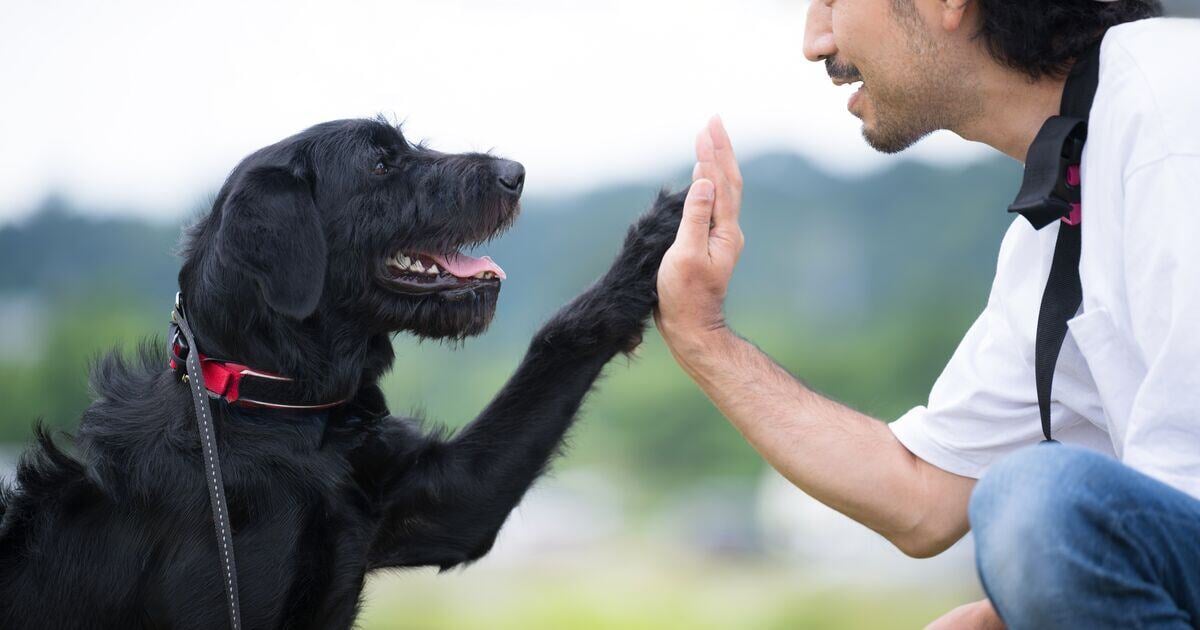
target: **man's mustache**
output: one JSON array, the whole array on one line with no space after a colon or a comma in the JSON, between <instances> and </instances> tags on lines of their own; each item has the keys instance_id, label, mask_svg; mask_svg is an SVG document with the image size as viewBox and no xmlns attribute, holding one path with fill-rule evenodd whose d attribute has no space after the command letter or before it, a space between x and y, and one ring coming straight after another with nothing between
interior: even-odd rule
<instances>
[{"instance_id":1,"label":"man's mustache","mask_svg":"<svg viewBox=\"0 0 1200 630\"><path fill-rule=\"evenodd\" d=\"M850 64L842 64L838 62L832 56L825 59L826 70L831 79L847 82L863 81L863 80L858 68Z\"/></svg>"}]
</instances>

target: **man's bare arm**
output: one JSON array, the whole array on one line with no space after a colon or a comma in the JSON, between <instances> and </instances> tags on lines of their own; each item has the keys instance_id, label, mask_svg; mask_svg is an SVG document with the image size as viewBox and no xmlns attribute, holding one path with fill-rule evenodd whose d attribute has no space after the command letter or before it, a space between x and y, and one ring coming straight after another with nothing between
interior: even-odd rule
<instances>
[{"instance_id":1,"label":"man's bare arm","mask_svg":"<svg viewBox=\"0 0 1200 630\"><path fill-rule=\"evenodd\" d=\"M658 278L660 305L655 319L676 360L766 460L803 491L882 534L908 554L921 557L939 554L968 530L967 505L974 481L943 471L912 455L884 424L814 393L754 346L733 334L722 319L724 295L745 241L737 221L740 209L742 181L729 139L720 121L715 119L697 139L698 164L676 242L664 259Z\"/></svg>"},{"instance_id":2,"label":"man's bare arm","mask_svg":"<svg viewBox=\"0 0 1200 630\"><path fill-rule=\"evenodd\" d=\"M913 455L899 442L885 424L813 392L749 342L722 328L671 345L675 358L744 437L784 477L815 498L880 533L907 554L920 557L933 556L950 546L968 530L967 503L975 481L940 470Z\"/></svg>"}]
</instances>

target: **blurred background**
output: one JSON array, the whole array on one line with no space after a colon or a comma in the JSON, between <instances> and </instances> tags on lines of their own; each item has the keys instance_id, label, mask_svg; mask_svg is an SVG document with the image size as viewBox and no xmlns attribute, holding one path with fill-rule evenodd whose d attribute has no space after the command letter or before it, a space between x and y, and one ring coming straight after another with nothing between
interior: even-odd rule
<instances>
[{"instance_id":1,"label":"blurred background","mask_svg":"<svg viewBox=\"0 0 1200 630\"><path fill-rule=\"evenodd\" d=\"M322 120L384 114L442 150L490 150L528 165L525 209L514 230L486 249L510 274L490 333L457 348L397 338L398 361L385 386L393 412L422 411L433 420L457 427L470 420L512 371L536 326L604 270L626 227L662 185L686 185L694 134L714 112L723 115L742 158L746 184L743 218L748 245L729 299L732 325L817 389L885 420L922 401L958 340L984 303L1020 171L1018 164L948 135L933 136L902 157L882 157L867 148L843 103L849 95L800 54L806 3L799 0L510 0L350 2L8 2L0 26L0 411L0 475L8 475L36 417L69 432L88 403L86 367L98 353L162 333L174 292L179 228L204 210L226 173L243 155ZM689 628L911 628L979 595L968 539L934 561L908 560L876 535L817 504L772 473L674 365L659 338L652 333L635 362L616 361L587 406L567 453L512 516L492 554L464 572L408 571L372 576L360 622L363 628ZM1167 2L1176 15L1200 16L1194 1Z\"/></svg>"}]
</instances>

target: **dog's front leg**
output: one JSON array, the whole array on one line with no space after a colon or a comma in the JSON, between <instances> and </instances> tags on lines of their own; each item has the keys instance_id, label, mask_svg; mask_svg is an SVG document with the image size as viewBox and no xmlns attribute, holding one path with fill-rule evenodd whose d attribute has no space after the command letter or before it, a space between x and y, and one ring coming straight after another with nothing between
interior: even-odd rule
<instances>
[{"instance_id":1,"label":"dog's front leg","mask_svg":"<svg viewBox=\"0 0 1200 630\"><path fill-rule=\"evenodd\" d=\"M684 196L662 194L652 209L631 228L622 249L611 268L597 283L558 312L536 335L518 369L485 410L453 439L431 443L422 449L388 507L388 521L374 550L373 566L435 565L446 568L479 558L489 550L503 522L555 453L587 394L607 362L620 353L632 351L639 343L657 298L655 288L658 265L676 235Z\"/></svg>"}]
</instances>

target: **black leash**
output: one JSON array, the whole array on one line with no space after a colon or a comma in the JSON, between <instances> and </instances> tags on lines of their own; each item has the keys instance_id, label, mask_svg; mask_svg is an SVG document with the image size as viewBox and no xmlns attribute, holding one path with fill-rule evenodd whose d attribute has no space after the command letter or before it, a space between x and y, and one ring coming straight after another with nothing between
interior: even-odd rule
<instances>
[{"instance_id":1,"label":"black leash","mask_svg":"<svg viewBox=\"0 0 1200 630\"><path fill-rule=\"evenodd\" d=\"M199 360L199 352L190 326L185 315L181 294L177 294L175 306L171 314L170 336L172 345L181 337L187 349L185 360L187 374L182 380L190 385L202 447L206 482L210 499L218 547L221 571L227 597L230 626L233 630L241 630L240 608L232 536L219 459L215 442L215 431L205 383Z\"/></svg>"},{"instance_id":2,"label":"black leash","mask_svg":"<svg viewBox=\"0 0 1200 630\"><path fill-rule=\"evenodd\" d=\"M1039 132L1028 152L1022 189L1008 211L1021 214L1038 230L1059 220L1059 233L1039 314L1035 351L1035 376L1039 409L1043 433L1047 441L1052 441L1051 412L1051 395L1055 369L1068 329L1068 321L1077 314L1082 302L1082 289L1079 268L1081 248L1081 224L1073 212L1078 212L1081 201L1081 184L1078 178L1083 149L1087 139L1087 123L1099 83L1100 41L1075 63L1066 83L1059 116L1051 117Z\"/></svg>"}]
</instances>

